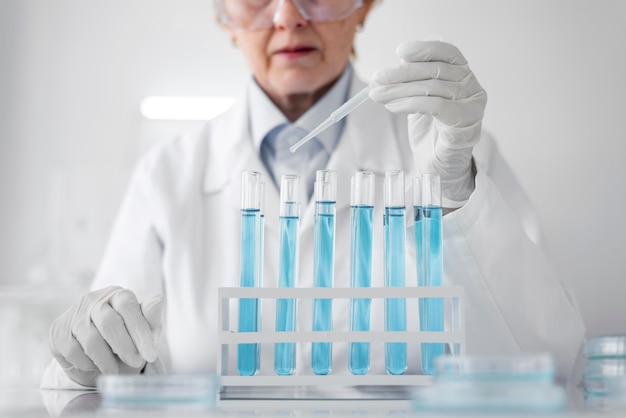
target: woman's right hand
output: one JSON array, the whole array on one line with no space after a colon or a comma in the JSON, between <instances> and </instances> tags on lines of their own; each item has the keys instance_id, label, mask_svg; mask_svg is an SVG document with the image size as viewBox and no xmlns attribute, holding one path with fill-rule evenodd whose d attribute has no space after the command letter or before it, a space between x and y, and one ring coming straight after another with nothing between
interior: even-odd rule
<instances>
[{"instance_id":1,"label":"woman's right hand","mask_svg":"<svg viewBox=\"0 0 626 418\"><path fill-rule=\"evenodd\" d=\"M101 374L140 374L148 363L154 363L156 370L162 369L158 354L155 336L161 329L162 294L140 304L132 291L119 287L111 286L100 290L88 292L75 304L54 321L50 333L50 345L52 354L69 377L79 384L92 387L96 385L96 379Z\"/></svg>"}]
</instances>

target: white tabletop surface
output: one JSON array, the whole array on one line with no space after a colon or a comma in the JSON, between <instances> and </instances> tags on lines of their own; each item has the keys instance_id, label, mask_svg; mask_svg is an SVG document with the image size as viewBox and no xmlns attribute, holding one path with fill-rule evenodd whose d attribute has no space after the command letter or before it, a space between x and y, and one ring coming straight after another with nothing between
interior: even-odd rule
<instances>
[{"instance_id":1,"label":"white tabletop surface","mask_svg":"<svg viewBox=\"0 0 626 418\"><path fill-rule=\"evenodd\" d=\"M28 418L51 417L128 417L132 418L147 417L157 418L162 417L211 417L215 416L258 417L270 416L291 417L373 417L386 416L390 417L465 416L469 415L434 415L412 410L410 401L401 399L305 399L245 399L219 400L215 409L209 410L202 409L198 410L180 407L140 409L113 409L104 407L99 393L91 392L28 389L0 389L0 417ZM592 410L586 407L580 391L575 390L570 392L570 404L563 413L544 415L551 417L591 417L610 418L626 416L626 411L600 412ZM516 415L497 414L489 416L541 416L539 415Z\"/></svg>"}]
</instances>

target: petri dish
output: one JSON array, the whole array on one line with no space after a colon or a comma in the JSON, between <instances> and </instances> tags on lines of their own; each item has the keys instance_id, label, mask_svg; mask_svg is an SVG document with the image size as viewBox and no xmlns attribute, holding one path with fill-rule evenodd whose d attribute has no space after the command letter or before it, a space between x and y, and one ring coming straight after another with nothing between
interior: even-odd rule
<instances>
[{"instance_id":1,"label":"petri dish","mask_svg":"<svg viewBox=\"0 0 626 418\"><path fill-rule=\"evenodd\" d=\"M586 376L599 376L603 377L608 376L626 376L626 358L621 359L619 358L604 358L600 359L589 360L585 363L584 374Z\"/></svg>"},{"instance_id":2,"label":"petri dish","mask_svg":"<svg viewBox=\"0 0 626 418\"><path fill-rule=\"evenodd\" d=\"M416 388L412 401L414 409L433 412L460 412L483 413L488 412L513 413L552 413L564 410L567 404L567 397L564 388L554 384L555 368L553 358L547 354L540 355L483 357L463 356L459 357L447 356L438 357L435 363L435 370L432 387Z\"/></svg>"},{"instance_id":3,"label":"petri dish","mask_svg":"<svg viewBox=\"0 0 626 418\"><path fill-rule=\"evenodd\" d=\"M100 376L97 382L97 389L102 397L102 407L107 408L156 409L213 409L216 405L217 395L219 391L219 379L212 375L169 375L106 375Z\"/></svg>"},{"instance_id":4,"label":"petri dish","mask_svg":"<svg viewBox=\"0 0 626 418\"><path fill-rule=\"evenodd\" d=\"M567 398L564 388L554 385L537 386L512 384L491 385L487 386L472 384L468 382L462 385L458 383L452 386L435 386L416 389L412 401L413 408L422 411L453 413L457 412L478 414L483 413L550 413L563 411L567 404Z\"/></svg>"},{"instance_id":5,"label":"petri dish","mask_svg":"<svg viewBox=\"0 0 626 418\"><path fill-rule=\"evenodd\" d=\"M606 358L626 358L626 335L609 335L592 338L585 345L584 354L587 359Z\"/></svg>"},{"instance_id":6,"label":"petri dish","mask_svg":"<svg viewBox=\"0 0 626 418\"><path fill-rule=\"evenodd\" d=\"M587 409L598 412L626 412L626 376L610 376L597 380L603 385L600 391L595 387L589 391L585 385L585 405Z\"/></svg>"},{"instance_id":7,"label":"petri dish","mask_svg":"<svg viewBox=\"0 0 626 418\"><path fill-rule=\"evenodd\" d=\"M553 358L547 354L538 355L473 357L463 356L458 357L450 356L441 356L436 359L434 378L438 380L466 380L479 381L483 380L508 381L542 381L552 383L555 375L555 368Z\"/></svg>"},{"instance_id":8,"label":"petri dish","mask_svg":"<svg viewBox=\"0 0 626 418\"><path fill-rule=\"evenodd\" d=\"M603 395L608 393L610 386L619 383L620 379L626 382L626 358L622 359L618 358L595 358L587 361L585 365L583 380L584 389L586 393L592 393L596 395ZM624 392L626 392L626 386L624 386Z\"/></svg>"}]
</instances>

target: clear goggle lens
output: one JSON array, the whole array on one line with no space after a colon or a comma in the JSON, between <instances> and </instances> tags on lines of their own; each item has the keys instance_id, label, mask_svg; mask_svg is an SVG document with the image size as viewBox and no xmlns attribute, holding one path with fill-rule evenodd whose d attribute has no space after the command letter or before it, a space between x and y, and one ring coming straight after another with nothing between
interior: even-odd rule
<instances>
[{"instance_id":1,"label":"clear goggle lens","mask_svg":"<svg viewBox=\"0 0 626 418\"><path fill-rule=\"evenodd\" d=\"M342 19L350 15L357 9L363 5L363 0L214 0L215 5L221 21L223 24L240 29L251 30L267 29L273 27L286 1L292 1L299 12L306 20L316 22L327 22Z\"/></svg>"}]
</instances>

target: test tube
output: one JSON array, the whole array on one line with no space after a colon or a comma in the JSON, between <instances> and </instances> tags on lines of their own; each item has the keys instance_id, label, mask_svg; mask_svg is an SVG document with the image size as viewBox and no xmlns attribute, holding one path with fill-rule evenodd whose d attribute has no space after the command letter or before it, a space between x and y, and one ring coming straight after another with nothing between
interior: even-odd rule
<instances>
[{"instance_id":1,"label":"test tube","mask_svg":"<svg viewBox=\"0 0 626 418\"><path fill-rule=\"evenodd\" d=\"M299 176L295 175L283 175L281 179L280 196L279 236L278 287L294 287L298 274L298 235L300 220L300 206L298 202ZM274 368L277 375L291 375L295 371L296 356L295 343L275 343L275 349ZM292 299L278 299L276 307L276 332L295 331L296 313L296 301Z\"/></svg>"},{"instance_id":2,"label":"test tube","mask_svg":"<svg viewBox=\"0 0 626 418\"><path fill-rule=\"evenodd\" d=\"M418 286L441 286L443 269L442 232L442 211L440 177L436 174L423 174L421 179L416 177L414 187L414 219L418 272ZM444 307L442 298L420 298L419 304L420 330L429 332L444 330ZM421 354L422 370L424 374L433 374L435 358L443 354L445 350L445 343L421 343Z\"/></svg>"},{"instance_id":3,"label":"test tube","mask_svg":"<svg viewBox=\"0 0 626 418\"><path fill-rule=\"evenodd\" d=\"M265 183L261 181L258 186L259 200L259 222L259 243L257 248L258 252L257 262L258 268L258 287L263 287L264 257L264 241L265 219ZM261 301L259 301L259 308L260 310ZM260 327L260 315L258 321Z\"/></svg>"},{"instance_id":4,"label":"test tube","mask_svg":"<svg viewBox=\"0 0 626 418\"><path fill-rule=\"evenodd\" d=\"M372 252L373 244L373 224L374 204L375 174L370 172L356 172L351 179L351 287L371 287ZM365 342L350 342L349 370L355 375L364 375L369 371L370 363L370 344ZM350 325L350 331L370 331L370 313L371 299L362 299L355 299L351 300Z\"/></svg>"},{"instance_id":5,"label":"test tube","mask_svg":"<svg viewBox=\"0 0 626 418\"><path fill-rule=\"evenodd\" d=\"M265 182L260 181L258 186L259 200L259 243L257 247L257 264L258 268L257 273L257 287L263 287L264 269L264 243L265 221ZM257 299L257 331L261 331L261 323L262 299ZM261 347L259 343L258 347L259 351ZM260 359L259 361L259 368L260 366Z\"/></svg>"},{"instance_id":6,"label":"test tube","mask_svg":"<svg viewBox=\"0 0 626 418\"><path fill-rule=\"evenodd\" d=\"M405 287L405 279L406 210L404 196L404 174L401 170L385 171L384 206L384 223L385 287ZM406 331L406 300L401 298L385 299L385 331ZM405 373L407 366L407 348L405 342L387 342L385 346L385 362L387 374L400 375Z\"/></svg>"},{"instance_id":7,"label":"test tube","mask_svg":"<svg viewBox=\"0 0 626 418\"><path fill-rule=\"evenodd\" d=\"M335 231L336 196L337 181L336 172L332 170L317 170L314 190L316 201L315 205L314 238L314 287L332 287L334 279ZM313 342L312 347L311 366L314 374L321 375L330 374L332 367L332 347L330 342ZM332 299L313 299L313 322L312 327L313 331L332 331Z\"/></svg>"},{"instance_id":8,"label":"test tube","mask_svg":"<svg viewBox=\"0 0 626 418\"><path fill-rule=\"evenodd\" d=\"M260 173L251 171L243 171L242 177L241 234L240 269L240 287L259 287L261 278L260 270L262 266L261 256L263 252L261 234L261 202L262 188L260 180ZM255 343L238 344L238 359L237 364L239 375L250 376L258 373L260 360L260 345ZM239 332L258 332L260 317L258 299L248 298L241 298L239 302Z\"/></svg>"}]
</instances>

